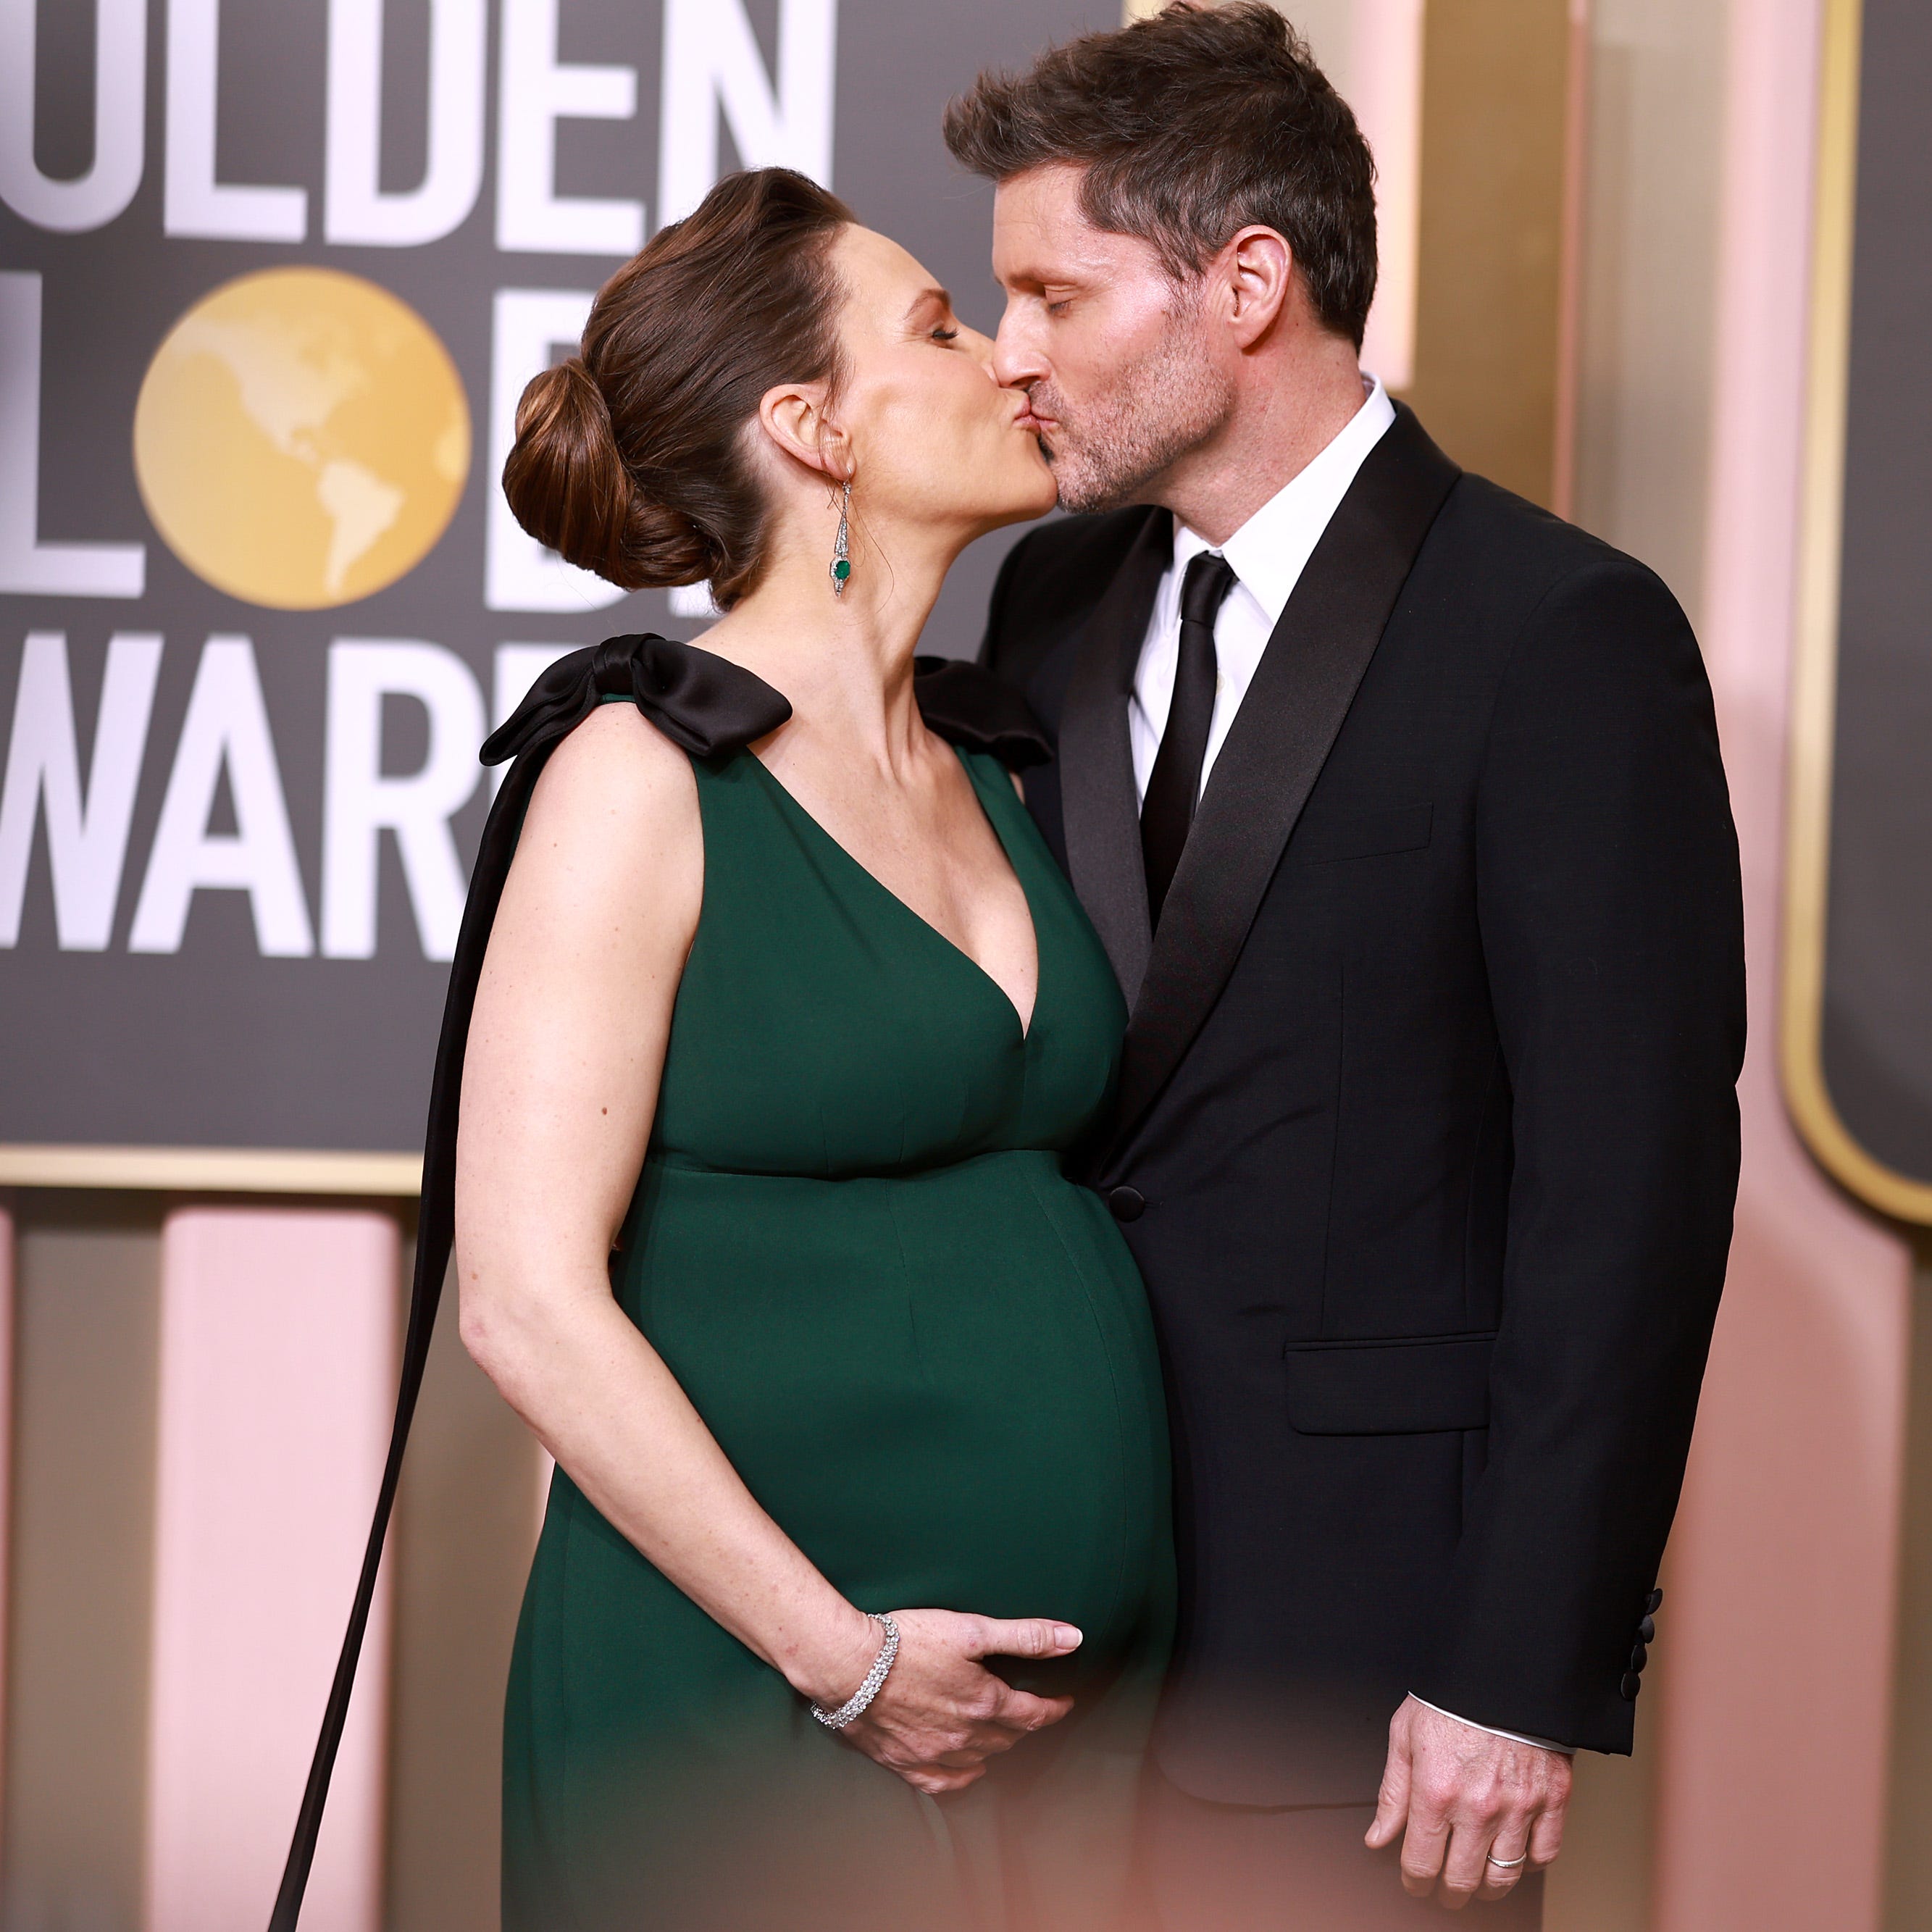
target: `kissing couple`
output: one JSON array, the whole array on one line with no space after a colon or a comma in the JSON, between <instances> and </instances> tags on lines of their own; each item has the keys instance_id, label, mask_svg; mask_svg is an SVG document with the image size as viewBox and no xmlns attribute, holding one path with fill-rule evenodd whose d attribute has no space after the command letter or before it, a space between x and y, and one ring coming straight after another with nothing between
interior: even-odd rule
<instances>
[{"instance_id":1,"label":"kissing couple","mask_svg":"<svg viewBox=\"0 0 1932 1932\"><path fill-rule=\"evenodd\" d=\"M1579 1750L1626 1753L1731 1231L1744 1012L1739 870L1708 682L1686 619L1648 570L1454 464L1358 359L1377 274L1372 160L1352 114L1272 7L1182 4L977 82L947 112L952 154L996 186L991 255L1006 308L989 340L906 250L796 173L735 174L604 286L575 356L529 386L503 486L533 536L624 587L709 583L721 616L694 644L623 637L560 661L484 750L512 764L484 837L438 1062L420 1248L430 1312L453 1228L464 1342L559 1465L514 1645L504 1738L503 1925L522 1932L1382 1932L1477 1900L1497 1928L1537 1926ZM974 539L1059 507L1001 570L977 667L915 655L947 569Z\"/></svg>"}]
</instances>

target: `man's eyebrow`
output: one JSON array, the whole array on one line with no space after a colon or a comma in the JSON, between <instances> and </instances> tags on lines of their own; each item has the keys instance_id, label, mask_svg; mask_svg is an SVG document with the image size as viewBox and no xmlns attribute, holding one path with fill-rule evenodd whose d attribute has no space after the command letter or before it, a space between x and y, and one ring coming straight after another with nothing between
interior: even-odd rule
<instances>
[{"instance_id":1,"label":"man's eyebrow","mask_svg":"<svg viewBox=\"0 0 1932 1932\"><path fill-rule=\"evenodd\" d=\"M1031 265L1012 269L1004 276L994 271L992 278L997 285L1004 288L1010 286L1039 290L1054 287L1076 288L1085 286L1080 275L1057 268L1052 272Z\"/></svg>"}]
</instances>

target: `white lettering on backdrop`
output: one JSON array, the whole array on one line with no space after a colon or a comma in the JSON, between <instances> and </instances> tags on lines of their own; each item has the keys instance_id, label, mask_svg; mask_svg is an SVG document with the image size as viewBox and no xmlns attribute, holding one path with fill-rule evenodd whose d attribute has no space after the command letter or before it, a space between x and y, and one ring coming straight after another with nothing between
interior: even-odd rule
<instances>
[{"instance_id":1,"label":"white lettering on backdrop","mask_svg":"<svg viewBox=\"0 0 1932 1932\"><path fill-rule=\"evenodd\" d=\"M483 698L476 680L460 657L442 646L415 640L339 639L330 646L322 863L322 952L330 958L368 958L376 953L379 841L386 830L395 837L425 958L446 962L453 958L467 880L448 820L474 794L480 774L476 753L484 735ZM391 695L416 699L428 714L428 749L422 767L406 776L386 776L380 768L383 700Z\"/></svg>"},{"instance_id":2,"label":"white lettering on backdrop","mask_svg":"<svg viewBox=\"0 0 1932 1932\"><path fill-rule=\"evenodd\" d=\"M43 278L34 273L0 272L0 593L134 598L143 595L146 550L142 544L89 542L42 542L38 536Z\"/></svg>"},{"instance_id":3,"label":"white lettering on backdrop","mask_svg":"<svg viewBox=\"0 0 1932 1932\"><path fill-rule=\"evenodd\" d=\"M32 0L11 0L0 7L0 196L22 218L44 229L71 234L104 226L127 208L139 187L144 166L147 0L95 0L93 160L86 173L70 179L52 179L41 172L34 155L37 7Z\"/></svg>"},{"instance_id":4,"label":"white lettering on backdrop","mask_svg":"<svg viewBox=\"0 0 1932 1932\"><path fill-rule=\"evenodd\" d=\"M0 948L18 944L34 829L43 806L58 946L66 951L102 951L110 944L162 652L162 638L147 634L116 634L110 642L86 782L82 783L66 638L62 632L33 632L25 639L0 803Z\"/></svg>"},{"instance_id":5,"label":"white lettering on backdrop","mask_svg":"<svg viewBox=\"0 0 1932 1932\"><path fill-rule=\"evenodd\" d=\"M831 185L836 0L780 0L776 82L770 76L740 0L664 0L664 49L658 192L660 227L688 215L718 178L718 128L720 110L744 166L788 166Z\"/></svg>"},{"instance_id":6,"label":"white lettering on backdrop","mask_svg":"<svg viewBox=\"0 0 1932 1932\"><path fill-rule=\"evenodd\" d=\"M216 634L208 637L200 659L130 934L131 952L172 954L180 950L194 893L201 890L242 890L249 897L258 950L263 957L303 957L314 952L313 934L252 643L246 636ZM237 830L232 834L210 832L208 827L224 771Z\"/></svg>"},{"instance_id":7,"label":"white lettering on backdrop","mask_svg":"<svg viewBox=\"0 0 1932 1932\"><path fill-rule=\"evenodd\" d=\"M299 188L224 184L216 180L220 0L169 0L166 40L166 116L164 233L171 236L298 243L306 237L308 223L308 194Z\"/></svg>"},{"instance_id":8,"label":"white lettering on backdrop","mask_svg":"<svg viewBox=\"0 0 1932 1932\"><path fill-rule=\"evenodd\" d=\"M628 120L636 112L636 72L630 66L564 64L557 58L559 0L503 0L500 46L496 244L500 250L626 256L643 246L645 209L639 200L560 196L555 190L556 124L562 119Z\"/></svg>"},{"instance_id":9,"label":"white lettering on backdrop","mask_svg":"<svg viewBox=\"0 0 1932 1932\"><path fill-rule=\"evenodd\" d=\"M483 179L488 0L431 0L426 171L422 184L409 191L385 192L380 188L384 0L332 0L329 25L324 233L328 242L410 248L436 241L458 227L476 204Z\"/></svg>"},{"instance_id":10,"label":"white lettering on backdrop","mask_svg":"<svg viewBox=\"0 0 1932 1932\"><path fill-rule=\"evenodd\" d=\"M661 226L690 213L718 177L719 114L745 166L790 165L830 185L837 0L779 0L776 76L768 74L741 0L664 0L658 195ZM431 0L426 177L415 190L385 192L378 186L385 0L330 0L324 234L332 244L418 246L452 232L472 207L482 182L488 0ZM628 65L565 63L558 58L560 0L501 0L496 244L504 251L628 256L643 244L644 205L637 199L560 195L556 188L556 124L568 119L628 121L637 112L637 70ZM46 176L34 159L37 9L30 0L8 0L0 9L0 196L24 220L53 232L86 232L110 221L131 202L142 176L147 10L143 0L96 0L94 154L87 173L65 181ZM166 15L164 233L184 237L299 243L308 234L308 194L300 187L235 184L216 179L220 0L170 0Z\"/></svg>"},{"instance_id":11,"label":"white lettering on backdrop","mask_svg":"<svg viewBox=\"0 0 1932 1932\"><path fill-rule=\"evenodd\" d=\"M418 641L338 640L331 652L324 817L324 952L331 957L369 958L374 950L380 835L394 834L424 958L452 957L465 886L448 820L472 797L480 776L472 754L486 728L476 680L452 652ZM0 792L0 950L17 946L37 826L44 826L58 944L64 951L101 951L110 944L164 646L159 635L116 633L108 646L91 754L83 772L65 635L36 632L26 638ZM248 892L259 950L264 957L306 957L316 950L285 796L250 640L216 634L205 645L173 760L129 937L130 952L170 954L181 950L195 892L225 889ZM576 644L514 642L495 650L489 727L505 721L543 670ZM383 700L393 695L421 702L429 716L429 755L415 773L384 776L380 743ZM237 826L232 835L208 831L224 772Z\"/></svg>"}]
</instances>

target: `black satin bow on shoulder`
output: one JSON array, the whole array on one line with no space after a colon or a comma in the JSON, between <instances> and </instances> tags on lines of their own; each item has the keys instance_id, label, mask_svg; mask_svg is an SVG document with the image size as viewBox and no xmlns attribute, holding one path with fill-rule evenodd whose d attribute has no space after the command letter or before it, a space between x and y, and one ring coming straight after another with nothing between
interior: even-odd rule
<instances>
[{"instance_id":1,"label":"black satin bow on shoulder","mask_svg":"<svg viewBox=\"0 0 1932 1932\"><path fill-rule=\"evenodd\" d=\"M700 649L649 634L615 638L556 660L540 676L514 713L484 742L480 758L488 766L516 758L544 740L565 735L592 710L612 698L628 698L674 742L694 755L707 758L740 748L776 729L792 716L790 702L752 672ZM915 658L915 697L927 727L952 742L993 754L1014 770L1046 762L1052 746L1019 694L976 664L932 655Z\"/></svg>"},{"instance_id":2,"label":"black satin bow on shoulder","mask_svg":"<svg viewBox=\"0 0 1932 1932\"><path fill-rule=\"evenodd\" d=\"M466 1040L483 959L530 796L550 753L590 713L609 699L628 699L670 740L693 755L709 759L740 749L782 727L793 715L789 700L750 671L705 650L650 634L620 637L568 654L548 668L510 718L486 740L480 756L486 765L514 760L488 816L454 956L432 1082L411 1304L391 1442L356 1596L268 1932L295 1932L346 1718L407 1439L452 1246L458 1116ZM992 754L1014 770L1046 761L1052 747L1021 698L976 666L934 657L916 661L915 693L927 726L952 742Z\"/></svg>"},{"instance_id":3,"label":"black satin bow on shoulder","mask_svg":"<svg viewBox=\"0 0 1932 1932\"><path fill-rule=\"evenodd\" d=\"M562 657L542 672L511 717L485 740L479 757L484 765L496 765L563 737L595 709L610 698L629 698L664 735L689 753L706 758L744 746L778 728L792 716L789 701L750 671L712 653L650 634L614 638Z\"/></svg>"}]
</instances>

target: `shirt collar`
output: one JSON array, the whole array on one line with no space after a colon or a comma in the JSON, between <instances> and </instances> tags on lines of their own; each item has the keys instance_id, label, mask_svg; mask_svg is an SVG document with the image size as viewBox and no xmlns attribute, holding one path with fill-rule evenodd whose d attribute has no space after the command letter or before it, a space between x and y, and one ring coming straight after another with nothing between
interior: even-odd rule
<instances>
[{"instance_id":1,"label":"shirt collar","mask_svg":"<svg viewBox=\"0 0 1932 1932\"><path fill-rule=\"evenodd\" d=\"M1362 406L1323 450L1218 548L1274 625L1278 621L1304 566L1370 451L1395 420L1395 410L1380 379L1364 373L1365 397ZM1193 556L1214 547L1176 518L1172 569L1178 581Z\"/></svg>"}]
</instances>

